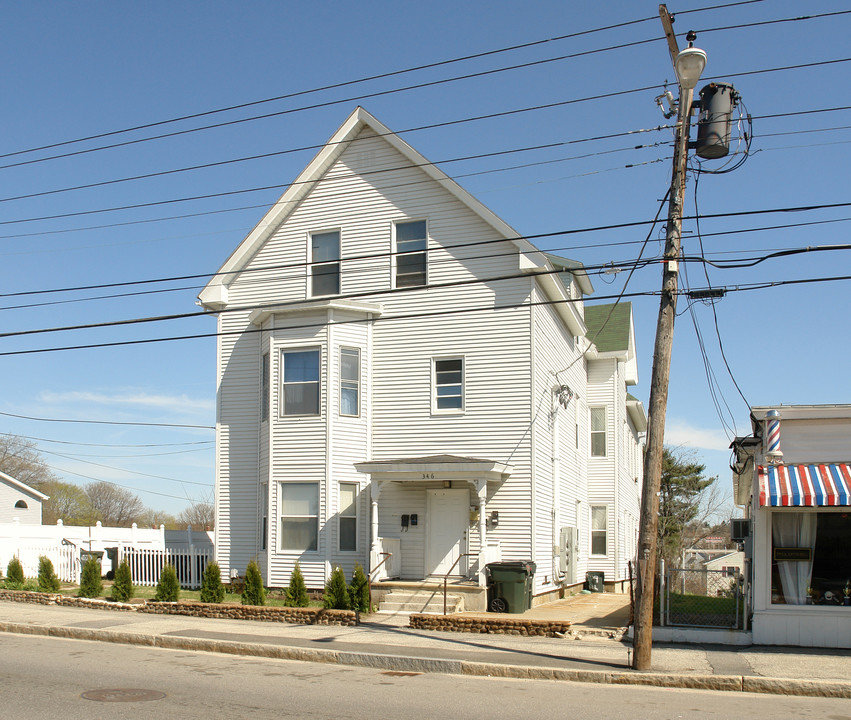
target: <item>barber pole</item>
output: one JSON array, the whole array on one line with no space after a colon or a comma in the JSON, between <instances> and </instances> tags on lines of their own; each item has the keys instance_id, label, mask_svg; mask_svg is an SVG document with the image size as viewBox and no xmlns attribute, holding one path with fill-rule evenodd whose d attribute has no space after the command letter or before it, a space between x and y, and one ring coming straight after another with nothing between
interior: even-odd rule
<instances>
[{"instance_id":1,"label":"barber pole","mask_svg":"<svg viewBox=\"0 0 851 720\"><path fill-rule=\"evenodd\" d=\"M766 444L765 459L767 463L774 464L782 462L783 454L781 450L780 437L780 412L776 410L770 410L765 414L766 430Z\"/></svg>"}]
</instances>

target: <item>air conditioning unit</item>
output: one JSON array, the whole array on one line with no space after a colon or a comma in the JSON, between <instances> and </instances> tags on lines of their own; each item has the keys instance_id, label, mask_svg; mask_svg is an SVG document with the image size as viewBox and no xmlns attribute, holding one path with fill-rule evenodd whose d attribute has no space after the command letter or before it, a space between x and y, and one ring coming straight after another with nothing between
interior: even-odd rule
<instances>
[{"instance_id":1,"label":"air conditioning unit","mask_svg":"<svg viewBox=\"0 0 851 720\"><path fill-rule=\"evenodd\" d=\"M750 518L735 518L730 520L731 532L731 541L736 542L743 542L750 537Z\"/></svg>"}]
</instances>

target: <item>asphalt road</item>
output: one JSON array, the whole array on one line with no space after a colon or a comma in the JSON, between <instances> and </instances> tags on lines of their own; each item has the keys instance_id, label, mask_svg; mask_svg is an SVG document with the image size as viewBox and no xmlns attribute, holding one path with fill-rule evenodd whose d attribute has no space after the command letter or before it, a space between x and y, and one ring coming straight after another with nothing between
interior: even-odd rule
<instances>
[{"instance_id":1,"label":"asphalt road","mask_svg":"<svg viewBox=\"0 0 851 720\"><path fill-rule=\"evenodd\" d=\"M371 669L170 650L20 635L0 635L0 712L6 720L132 718L136 720L243 718L327 718L337 720L424 718L484 720L569 717L596 720L631 720L673 718L772 718L823 718L827 720L851 720L851 703L846 699L828 699L579 684L560 682L461 677L452 675L396 673ZM151 691L143 697L127 690Z\"/></svg>"}]
</instances>

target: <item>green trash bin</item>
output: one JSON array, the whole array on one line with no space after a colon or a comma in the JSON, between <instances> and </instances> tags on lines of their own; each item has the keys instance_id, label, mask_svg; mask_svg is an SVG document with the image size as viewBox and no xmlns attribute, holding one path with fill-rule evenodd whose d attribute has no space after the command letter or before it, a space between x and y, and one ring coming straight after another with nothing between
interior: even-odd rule
<instances>
[{"instance_id":1,"label":"green trash bin","mask_svg":"<svg viewBox=\"0 0 851 720\"><path fill-rule=\"evenodd\" d=\"M488 610L492 612L517 613L522 613L531 608L532 594L534 583L535 563L531 561L504 561L491 563L486 566L489 581L488 586Z\"/></svg>"},{"instance_id":2,"label":"green trash bin","mask_svg":"<svg viewBox=\"0 0 851 720\"><path fill-rule=\"evenodd\" d=\"M586 584L589 591L593 593L602 593L605 591L604 584L604 573L602 572L590 571L586 573Z\"/></svg>"}]
</instances>

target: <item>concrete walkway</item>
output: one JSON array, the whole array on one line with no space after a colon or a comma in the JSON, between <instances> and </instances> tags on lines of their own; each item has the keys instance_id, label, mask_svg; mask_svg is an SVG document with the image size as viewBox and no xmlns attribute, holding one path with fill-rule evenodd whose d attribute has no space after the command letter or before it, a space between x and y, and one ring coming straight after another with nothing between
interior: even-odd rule
<instances>
[{"instance_id":1,"label":"concrete walkway","mask_svg":"<svg viewBox=\"0 0 851 720\"><path fill-rule=\"evenodd\" d=\"M627 643L580 633L582 640L422 631L406 627L406 617L373 615L356 627L291 625L280 623L201 618L0 601L0 631L265 657L355 665L407 672L436 672L619 684L630 684L851 698L851 650L812 650L787 648L662 645L653 647L653 672L640 673L630 670L631 646ZM614 627L622 616L613 607L621 596L598 595L536 607L527 616L552 617L554 612L575 622L585 613L585 624L577 623L577 629L603 623Z\"/></svg>"}]
</instances>

